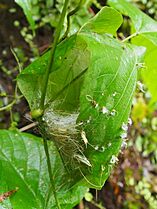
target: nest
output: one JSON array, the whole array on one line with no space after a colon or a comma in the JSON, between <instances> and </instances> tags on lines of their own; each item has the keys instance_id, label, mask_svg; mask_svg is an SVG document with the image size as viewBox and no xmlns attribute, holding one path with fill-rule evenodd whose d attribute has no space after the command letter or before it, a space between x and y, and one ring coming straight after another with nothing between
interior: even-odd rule
<instances>
[{"instance_id":1,"label":"nest","mask_svg":"<svg viewBox=\"0 0 157 209\"><path fill-rule=\"evenodd\" d=\"M76 122L78 117L78 113L68 114L67 113L55 112L48 110L49 111L45 111L45 113L42 119L42 126L44 127L44 131L50 140L53 140L56 147L67 170L69 171L78 169L81 165L90 166L91 166L90 162L89 161L85 155L83 154L86 147L81 137L81 133L82 129L81 128L81 124L77 124Z\"/></svg>"}]
</instances>

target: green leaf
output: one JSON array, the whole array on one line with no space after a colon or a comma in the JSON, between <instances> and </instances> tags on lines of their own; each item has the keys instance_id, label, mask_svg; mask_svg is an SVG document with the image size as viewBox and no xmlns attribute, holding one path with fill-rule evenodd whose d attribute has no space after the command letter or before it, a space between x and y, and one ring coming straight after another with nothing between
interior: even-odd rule
<instances>
[{"instance_id":1,"label":"green leaf","mask_svg":"<svg viewBox=\"0 0 157 209\"><path fill-rule=\"evenodd\" d=\"M32 8L31 1L29 0L15 0L16 3L22 8L27 19L30 25L33 32L34 34L35 30L35 22L33 18L32 12Z\"/></svg>"},{"instance_id":2,"label":"green leaf","mask_svg":"<svg viewBox=\"0 0 157 209\"><path fill-rule=\"evenodd\" d=\"M146 68L142 70L142 77L150 92L152 96L151 102L157 102L157 96L156 92L157 88L157 84L156 80L157 76L157 64L156 60L157 54L157 48L156 48L150 52L146 54L145 60Z\"/></svg>"},{"instance_id":3,"label":"green leaf","mask_svg":"<svg viewBox=\"0 0 157 209\"><path fill-rule=\"evenodd\" d=\"M0 130L0 183L1 181L0 190L0 194L14 189L18 187L17 192L8 199L3 202L3 208L26 209L38 208L39 209L47 208L48 209L56 209L55 202L52 191L47 168L46 158L41 138L28 134L10 131ZM53 177L55 182L55 186L57 191L57 197L59 201L62 208L70 209L78 203L82 199L84 194L87 190L86 187L74 185L72 185L72 181L69 182L69 180L65 173L61 160L53 146L52 142L49 143L51 160L53 171Z\"/></svg>"},{"instance_id":4,"label":"green leaf","mask_svg":"<svg viewBox=\"0 0 157 209\"><path fill-rule=\"evenodd\" d=\"M59 108L61 111L62 107L69 111L75 111L78 107L78 103L80 88L80 83L82 82L82 78L87 69L89 60L89 53L86 48L86 44L81 39L78 39L76 35L74 35L66 41L58 45L55 56L56 61L52 70L52 73L50 74L46 98L46 106L48 106L55 100L56 102L55 109ZM27 67L18 77L18 84L20 89L24 95L27 99L32 110L39 108L39 101L41 96L42 86L42 82L48 62L50 53L48 51L46 54ZM68 101L70 96L70 103Z\"/></svg>"},{"instance_id":5,"label":"green leaf","mask_svg":"<svg viewBox=\"0 0 157 209\"><path fill-rule=\"evenodd\" d=\"M81 185L87 185L91 187L100 189L108 177L112 167L116 161L118 153L121 147L122 139L120 135L124 134L121 127L123 123L127 123L127 119L130 111L132 99L136 83L136 64L143 55L144 52L143 47L137 47L122 43L106 34L101 35L96 33L81 31L58 45L55 55L54 67L51 72L48 84L44 114L40 123L40 128L43 135L49 139L53 140L60 155L66 170L69 174L73 176L73 182L77 182ZM32 110L38 107L41 94L42 79L44 75L49 57L49 52L48 52L25 69L18 78L18 84L22 92L27 99ZM96 20L93 24L98 25Z\"/></svg>"},{"instance_id":6,"label":"green leaf","mask_svg":"<svg viewBox=\"0 0 157 209\"><path fill-rule=\"evenodd\" d=\"M157 49L156 45L151 42L151 41L146 38L141 36L138 36L134 38L133 37L132 42L137 45L146 47L147 48L146 53L144 59L145 65L146 67L140 70L142 78L148 89L151 94L151 103L156 102L157 100L157 93L156 95L157 84L156 80L157 74L157 65L156 61Z\"/></svg>"},{"instance_id":7,"label":"green leaf","mask_svg":"<svg viewBox=\"0 0 157 209\"><path fill-rule=\"evenodd\" d=\"M115 34L118 29L122 23L123 20L121 14L117 11L112 8L107 7L103 7L100 11L99 13L98 13L91 19L82 27L82 31L87 31L94 32L100 34L108 33L113 34Z\"/></svg>"},{"instance_id":8,"label":"green leaf","mask_svg":"<svg viewBox=\"0 0 157 209\"><path fill-rule=\"evenodd\" d=\"M118 10L125 15L129 16L131 19L136 32L138 35L142 35L144 37L148 39L153 43L156 45L157 45L157 22L141 11L139 9L128 2L124 0L109 0L108 3L113 7Z\"/></svg>"},{"instance_id":9,"label":"green leaf","mask_svg":"<svg viewBox=\"0 0 157 209\"><path fill-rule=\"evenodd\" d=\"M88 148L84 151L92 166L90 172L87 170L82 170L83 173L91 184L91 186L100 187L104 184L104 182L108 177L112 166L111 159L117 156L123 139L120 136L123 132L121 127L123 122L126 124L130 110L133 96L136 84L137 71L136 66L137 59L136 50L133 46L127 45L124 46L116 40L110 37L106 36L103 37L98 35L93 36L92 34L80 34L88 44L88 47L92 55L90 66L87 72L83 85L80 98L80 114L78 120L84 123L83 128L89 143ZM106 108L106 111L103 115L103 108Z\"/></svg>"},{"instance_id":10,"label":"green leaf","mask_svg":"<svg viewBox=\"0 0 157 209\"><path fill-rule=\"evenodd\" d=\"M151 102L156 102L157 100L157 96L156 92L157 86L156 79L157 73L156 69L157 67L156 60L157 48L156 50L157 42L157 22L144 13L139 10L139 9L127 2L123 0L109 0L109 4L124 14L130 17L133 23L133 25L138 35L137 37L132 38L132 43L133 43L139 46L145 46L147 49L144 60L146 65L146 68L141 71L141 74L145 84L146 84L152 96Z\"/></svg>"},{"instance_id":11,"label":"green leaf","mask_svg":"<svg viewBox=\"0 0 157 209\"><path fill-rule=\"evenodd\" d=\"M110 162L112 157L118 154L122 141L120 136L122 132L121 126L124 121L126 123L130 109L133 95L136 83L136 64L138 60L137 51L141 53L143 49L135 47L128 45L122 44L110 37L90 34L86 33L79 33L77 37L73 36L66 42L69 43L75 38L75 45L68 51L65 64L62 62L61 68L51 73L48 89L47 109L43 118L45 122L43 129L48 138L52 138L59 149L65 165L68 164L68 168L72 173L77 171L78 175L75 179L77 182L80 178L84 177L90 187L101 188L105 181L108 177L112 166ZM74 75L79 75L79 69L84 71L88 66L88 69L84 75L83 82L78 82L78 93L76 86L74 89L70 82L65 95L63 89L67 86L66 82L71 78L75 80L73 76L69 76L69 69L72 69ZM21 77L30 72L30 79L34 77L31 65L18 77L18 82L23 89L28 87L21 84ZM87 148L82 139L82 130L84 131L88 141ZM93 108L92 99L99 104L98 108ZM88 61L88 52L90 52L90 63L84 62L86 57ZM104 106L109 112L106 114L101 113ZM87 54L83 53L79 48L84 48ZM26 86L29 81L23 77ZM57 92L61 92L58 98L55 96ZM63 47L66 41L58 47ZM80 114L78 118L77 117L80 109ZM38 68L34 68L36 73ZM37 89L41 88L37 84ZM78 95L74 99L73 95ZM87 166L92 167L87 170ZM67 110L70 110L70 116ZM80 163L79 168L77 161ZM60 49L57 53L61 53ZM80 62L76 62L79 58ZM76 118L78 125L77 129ZM70 138L66 139L67 135ZM38 71L41 73L41 69ZM83 123L83 125L78 124Z\"/></svg>"}]
</instances>

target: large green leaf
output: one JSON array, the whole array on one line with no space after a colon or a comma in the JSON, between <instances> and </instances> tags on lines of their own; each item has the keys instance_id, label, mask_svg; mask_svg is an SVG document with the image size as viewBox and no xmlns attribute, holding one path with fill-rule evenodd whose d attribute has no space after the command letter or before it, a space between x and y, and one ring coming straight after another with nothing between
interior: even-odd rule
<instances>
[{"instance_id":1,"label":"large green leaf","mask_svg":"<svg viewBox=\"0 0 157 209\"><path fill-rule=\"evenodd\" d=\"M143 55L143 48L140 48L121 43L108 35L104 34L102 35L84 30L84 29L58 45L56 50L54 67L51 72L48 84L45 107L46 107L42 120L40 123L40 129L43 135L48 138L53 140L58 150L67 173L73 176L73 181L90 187L101 188L105 181L108 177L112 166L121 146L122 140L121 134L124 134L121 127L123 123L127 123L127 120L136 83L136 63L139 62L139 57ZM42 79L44 75L49 57L49 52L48 52L25 69L18 78L18 84L22 92L30 104L31 109L38 108L41 94ZM113 24L113 32L120 26L117 21L117 27ZM97 26L99 20L94 20L92 24ZM108 25L108 19L104 20L104 29L106 20ZM111 8L111 17L114 12Z\"/></svg>"},{"instance_id":2,"label":"large green leaf","mask_svg":"<svg viewBox=\"0 0 157 209\"><path fill-rule=\"evenodd\" d=\"M16 3L22 8L27 19L30 25L33 32L35 31L35 22L33 18L32 11L32 9L31 0L15 0Z\"/></svg>"},{"instance_id":3,"label":"large green leaf","mask_svg":"<svg viewBox=\"0 0 157 209\"><path fill-rule=\"evenodd\" d=\"M117 30L120 26L122 23L122 19L123 21L121 14L115 10L111 8L107 7L103 7L97 15L89 21L83 26L82 30L93 32L100 34L108 33L115 34Z\"/></svg>"},{"instance_id":4,"label":"large green leaf","mask_svg":"<svg viewBox=\"0 0 157 209\"><path fill-rule=\"evenodd\" d=\"M80 54L80 50L81 44L77 49L77 44L72 50L72 56L69 52L66 60L71 60L71 62L67 62L67 70L71 69L71 63L74 71L73 74L77 76L77 70L80 69L80 74L82 73L81 69L85 70L88 67L88 69L84 77L84 81L78 84L79 91L77 93L77 87L73 88L73 83L68 82L69 86L66 83L69 73L66 72L65 64L59 69L51 73L48 89L48 95L49 100L45 114L43 118L44 122L44 134L53 139L60 151L64 165L68 164L68 171L82 173L75 176L76 181L83 176L90 185L91 187L100 188L109 175L112 165L110 161L112 157L117 155L122 142L121 135L122 131L121 127L123 122L126 123L130 109L133 95L136 83L136 65L138 57L137 58L135 47L124 45L110 37L84 33L80 33L75 40L84 43L85 49L91 53L89 67L87 65L83 58L82 63L78 65L77 62L72 62L71 56L74 58L76 52L77 58L84 56L89 59L85 53ZM81 137L82 130L84 131L90 145L85 145ZM88 96L100 104L98 109L92 106L92 101L87 100ZM104 115L102 112L103 105L109 110L109 114ZM24 72L27 76L27 72L31 73L29 66ZM54 96L56 91L61 92L59 97ZM66 86L67 90L65 96L63 90ZM76 92L77 101L73 96ZM71 110L70 116L67 112L67 110ZM17 82L21 83L21 76ZM21 74L23 77L24 82L25 80L24 74ZM77 117L80 110L80 114L78 120ZM24 90L25 86L20 84ZM76 108L72 109L71 104ZM88 119L92 120L87 124ZM30 74L30 78L35 75ZM80 121L84 125L79 125ZM78 123L78 128L76 122L76 118ZM27 85L28 80L25 81ZM80 88L81 92L81 97L80 94Z\"/></svg>"},{"instance_id":5,"label":"large green leaf","mask_svg":"<svg viewBox=\"0 0 157 209\"><path fill-rule=\"evenodd\" d=\"M122 13L130 17L131 19L136 32L140 35L148 39L153 43L157 45L157 22L141 11L136 7L134 6L130 3L125 0L109 0L108 3L116 9L117 9Z\"/></svg>"},{"instance_id":6,"label":"large green leaf","mask_svg":"<svg viewBox=\"0 0 157 209\"><path fill-rule=\"evenodd\" d=\"M56 209L55 201L53 196L53 192L51 186L48 174L46 158L41 138L36 137L30 134L21 133L13 131L0 130L0 183L1 181L0 190L0 194L9 191L18 187L18 189L16 193L8 199L4 201L1 208L28 209ZM82 186L72 185L72 182L65 174L64 168L60 159L53 146L52 142L49 143L50 149L51 160L53 171L53 176L55 184L57 195L58 200L62 208L70 209L80 201L84 194L87 188Z\"/></svg>"},{"instance_id":7,"label":"large green leaf","mask_svg":"<svg viewBox=\"0 0 157 209\"><path fill-rule=\"evenodd\" d=\"M92 186L96 185L100 187L103 185L109 174L112 166L111 159L113 156L117 156L123 139L120 136L123 132L121 127L123 123L127 123L128 116L129 114L136 83L136 79L137 73L136 68L137 58L136 49L132 46L129 45L124 47L118 41L106 36L103 37L98 35L93 36L93 34L81 34L82 38L88 43L88 47L92 55L91 62L84 81L80 98L80 114L78 120L83 122L82 129L85 131L89 144L85 152L85 154L89 160L92 166L90 171L84 170L83 172L91 183ZM107 112L102 113L105 106Z\"/></svg>"}]
</instances>

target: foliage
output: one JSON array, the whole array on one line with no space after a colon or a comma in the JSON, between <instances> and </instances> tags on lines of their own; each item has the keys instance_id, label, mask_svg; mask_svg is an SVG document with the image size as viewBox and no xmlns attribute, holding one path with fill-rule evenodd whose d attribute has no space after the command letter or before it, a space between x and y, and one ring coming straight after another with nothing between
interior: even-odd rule
<instances>
[{"instance_id":1,"label":"foliage","mask_svg":"<svg viewBox=\"0 0 157 209\"><path fill-rule=\"evenodd\" d=\"M1 137L0 144L1 148L0 155L1 176L0 174L1 188L1 193L13 189L18 188L16 194L9 200L5 202L1 208L9 208L14 207L15 209L36 208L56 208L54 198L52 194L53 193L47 170L46 158L41 138L39 138L29 134L21 133L14 131L9 131L1 130L0 133ZM66 208L71 208L78 202L79 202L87 188L83 186L73 186L67 187L67 182L63 179L66 175L63 170L61 159L56 156L56 150L51 142L50 146L53 172L53 177L55 181L55 186L57 193L58 198L60 202L61 207Z\"/></svg>"},{"instance_id":2,"label":"foliage","mask_svg":"<svg viewBox=\"0 0 157 209\"><path fill-rule=\"evenodd\" d=\"M60 138L54 137L55 142L59 148L64 163L68 163L68 168L71 167L71 172L76 172L78 165L77 161L88 166L93 168L89 169L82 165L79 169L81 173L88 181L92 187L101 188L109 173L112 164L111 159L116 156L121 143L121 135L123 131L121 128L122 123L127 123L127 119L131 100L136 81L136 64L137 60L135 48L128 45L120 44L115 40L107 36L100 37L97 33L96 37L92 37L92 30L97 31L97 24L100 24L99 20L103 18L106 22L105 26L109 25L109 27L99 28L100 33L114 33L120 24L121 18L120 14L110 8L105 7L95 18L85 25L80 32L61 43L56 51L56 62L50 75L45 103L46 109L45 113L43 117L44 123L44 132L51 134L51 138L56 135L61 135L60 129L64 128L71 129L62 123L58 125L55 135L53 130L54 122L56 117L62 121L65 114L65 121L74 120L74 122L68 125L75 129L75 121L78 115L77 123L79 127L75 130L69 130L65 134L71 137L72 134L77 134L67 142L60 144ZM41 93L41 81L45 72L45 68L49 59L47 52L43 57L37 60L24 70L18 78L18 85L28 101L32 110L39 108L38 103ZM110 30L110 23L108 20L109 12L111 17L113 13L117 21L112 26ZM70 144L73 149L67 158L65 151ZM81 139L82 131L85 132L85 136L88 140L87 144ZM110 52L116 59L111 62L110 57L106 56ZM106 105L107 112L103 114L103 109ZM104 127L104 132L100 136L100 130ZM122 107L127 101L126 110ZM91 28L91 32L84 32L89 28ZM71 160L75 161L70 165ZM97 138L98 132L100 137ZM120 65L123 61L123 66ZM78 113L78 106L80 110ZM97 175L99 171L100 176ZM78 178L76 175L76 182ZM104 62L106 63L104 68ZM106 69L107 73L104 73ZM95 101L96 105L93 104Z\"/></svg>"},{"instance_id":3,"label":"foliage","mask_svg":"<svg viewBox=\"0 0 157 209\"><path fill-rule=\"evenodd\" d=\"M157 4L156 0L148 0L150 1L144 0L132 0L133 3L137 3L136 4L139 8L150 16L154 19L156 20L157 18L157 11L156 13Z\"/></svg>"},{"instance_id":4,"label":"foliage","mask_svg":"<svg viewBox=\"0 0 157 209\"><path fill-rule=\"evenodd\" d=\"M157 101L156 92L156 88L157 88L155 80L154 80L157 75L156 66L155 56L156 56L157 35L157 25L156 21L155 21L145 14L143 13L135 7L124 0L119 0L113 1L115 0L109 0L110 5L118 9L124 14L130 17L133 24L134 29L134 33L132 35L133 40L132 41L134 44L147 47L147 51L145 57L146 68L142 73L142 77L152 95L152 102L153 102Z\"/></svg>"},{"instance_id":5,"label":"foliage","mask_svg":"<svg viewBox=\"0 0 157 209\"><path fill-rule=\"evenodd\" d=\"M151 186L147 181L146 179L142 179L142 181L140 181L136 187L136 192L141 194L148 203L150 208L153 209L155 209L157 206L157 199L152 196L150 191L149 190Z\"/></svg>"}]
</instances>

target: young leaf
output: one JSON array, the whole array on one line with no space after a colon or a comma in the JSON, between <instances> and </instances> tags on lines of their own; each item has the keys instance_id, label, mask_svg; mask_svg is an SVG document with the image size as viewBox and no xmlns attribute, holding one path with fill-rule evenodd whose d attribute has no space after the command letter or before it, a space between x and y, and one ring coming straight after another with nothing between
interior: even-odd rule
<instances>
[{"instance_id":1,"label":"young leaf","mask_svg":"<svg viewBox=\"0 0 157 209\"><path fill-rule=\"evenodd\" d=\"M0 145L0 180L1 184L0 189L0 193L4 193L7 190L12 190L18 187L17 191L14 195L10 197L10 204L12 208L17 209L30 209L34 208L43 209L56 209L56 207L52 189L48 174L47 167L46 158L42 142L42 139L29 134L22 133L11 131L0 130L0 138L1 136ZM49 144L50 148L51 160L53 171L53 176L57 193L57 197L62 208L70 209L80 201L86 191L86 187L74 185L72 183L65 174L63 165L51 141Z\"/></svg>"},{"instance_id":2,"label":"young leaf","mask_svg":"<svg viewBox=\"0 0 157 209\"><path fill-rule=\"evenodd\" d=\"M110 0L108 1L109 5L110 5L121 12L122 13L130 17L133 23L133 25L135 29L137 34L142 36L148 39L153 43L156 45L157 45L157 22L141 11L139 9L128 2L124 0Z\"/></svg>"},{"instance_id":3,"label":"young leaf","mask_svg":"<svg viewBox=\"0 0 157 209\"><path fill-rule=\"evenodd\" d=\"M81 30L83 31L87 31L94 32L100 34L109 33L115 35L116 32L122 23L122 17L120 13L112 8L107 7L103 7L97 15L96 15L92 18L83 26Z\"/></svg>"}]
</instances>

